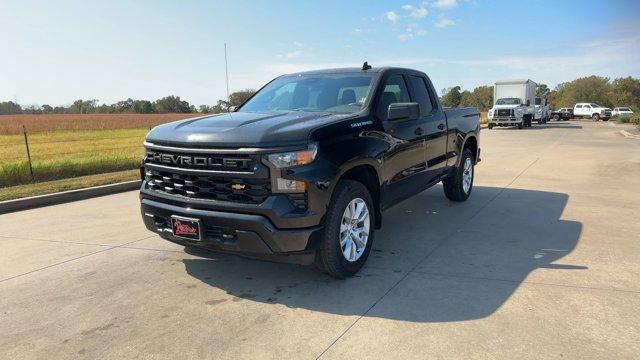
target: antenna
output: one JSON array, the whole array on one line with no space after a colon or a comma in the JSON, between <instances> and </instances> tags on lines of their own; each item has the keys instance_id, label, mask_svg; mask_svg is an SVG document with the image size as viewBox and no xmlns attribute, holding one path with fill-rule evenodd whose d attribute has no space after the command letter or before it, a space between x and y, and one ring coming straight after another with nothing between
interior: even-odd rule
<instances>
[{"instance_id":1,"label":"antenna","mask_svg":"<svg viewBox=\"0 0 640 360\"><path fill-rule=\"evenodd\" d=\"M231 101L230 100L229 89L228 72L227 53L227 48L226 43L224 43L224 47L225 63L225 70L226 86L227 102Z\"/></svg>"},{"instance_id":2,"label":"antenna","mask_svg":"<svg viewBox=\"0 0 640 360\"><path fill-rule=\"evenodd\" d=\"M368 70L372 68L373 67L369 65L367 61L365 61L362 67L362 71L364 71Z\"/></svg>"}]
</instances>

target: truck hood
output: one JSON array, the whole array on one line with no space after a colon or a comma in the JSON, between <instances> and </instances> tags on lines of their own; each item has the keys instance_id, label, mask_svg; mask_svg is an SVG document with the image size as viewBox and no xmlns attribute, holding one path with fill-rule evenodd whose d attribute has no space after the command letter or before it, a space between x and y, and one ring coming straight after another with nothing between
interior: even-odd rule
<instances>
[{"instance_id":1,"label":"truck hood","mask_svg":"<svg viewBox=\"0 0 640 360\"><path fill-rule=\"evenodd\" d=\"M223 147L264 147L289 146L306 144L311 130L326 123L338 121L353 117L353 114L333 114L321 112L312 112L292 111L290 112L256 113L248 112L233 112L187 119L156 126L147 134L146 141L158 144Z\"/></svg>"}]
</instances>

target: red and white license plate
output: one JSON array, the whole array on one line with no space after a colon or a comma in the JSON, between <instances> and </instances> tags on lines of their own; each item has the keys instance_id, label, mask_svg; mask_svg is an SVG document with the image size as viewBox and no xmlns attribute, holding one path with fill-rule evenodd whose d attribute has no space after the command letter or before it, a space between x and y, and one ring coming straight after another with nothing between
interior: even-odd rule
<instances>
[{"instance_id":1,"label":"red and white license plate","mask_svg":"<svg viewBox=\"0 0 640 360\"><path fill-rule=\"evenodd\" d=\"M171 221L173 234L174 236L191 240L200 241L201 239L201 223L199 219L187 218L176 216L172 216Z\"/></svg>"}]
</instances>

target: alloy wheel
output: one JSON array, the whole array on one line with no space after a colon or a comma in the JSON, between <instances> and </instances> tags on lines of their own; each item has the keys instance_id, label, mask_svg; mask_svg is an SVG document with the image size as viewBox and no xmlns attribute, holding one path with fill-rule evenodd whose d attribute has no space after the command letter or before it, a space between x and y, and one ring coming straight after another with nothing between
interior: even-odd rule
<instances>
[{"instance_id":1,"label":"alloy wheel","mask_svg":"<svg viewBox=\"0 0 640 360\"><path fill-rule=\"evenodd\" d=\"M340 245L342 253L345 259L350 262L354 262L358 260L365 251L369 235L370 227L370 216L368 207L365 201L360 198L355 198L349 203L344 211L340 227Z\"/></svg>"}]
</instances>

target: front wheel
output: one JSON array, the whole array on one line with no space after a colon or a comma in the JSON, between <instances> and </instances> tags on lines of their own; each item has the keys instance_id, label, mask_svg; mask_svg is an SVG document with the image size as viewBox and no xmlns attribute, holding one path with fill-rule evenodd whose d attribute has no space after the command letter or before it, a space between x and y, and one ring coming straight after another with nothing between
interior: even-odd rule
<instances>
[{"instance_id":1,"label":"front wheel","mask_svg":"<svg viewBox=\"0 0 640 360\"><path fill-rule=\"evenodd\" d=\"M491 130L493 128L493 124L489 123L488 125L488 129Z\"/></svg>"},{"instance_id":2,"label":"front wheel","mask_svg":"<svg viewBox=\"0 0 640 360\"><path fill-rule=\"evenodd\" d=\"M442 181L445 195L449 200L459 202L467 200L473 188L474 170L474 161L472 153L469 149L464 149L461 155L460 165L455 171L452 176L446 178Z\"/></svg>"},{"instance_id":3,"label":"front wheel","mask_svg":"<svg viewBox=\"0 0 640 360\"><path fill-rule=\"evenodd\" d=\"M557 114L553 116L553 119L556 121L560 121L560 116Z\"/></svg>"},{"instance_id":4,"label":"front wheel","mask_svg":"<svg viewBox=\"0 0 640 360\"><path fill-rule=\"evenodd\" d=\"M518 125L518 129L522 129L523 127L523 123L519 123Z\"/></svg>"},{"instance_id":5,"label":"front wheel","mask_svg":"<svg viewBox=\"0 0 640 360\"><path fill-rule=\"evenodd\" d=\"M600 118L599 114L593 114L592 116L592 120L596 122L600 120Z\"/></svg>"},{"instance_id":6,"label":"front wheel","mask_svg":"<svg viewBox=\"0 0 640 360\"><path fill-rule=\"evenodd\" d=\"M341 180L336 186L331 202L327 210L325 228L317 248L316 259L316 266L323 271L336 278L343 278L354 275L362 268L369 254L372 244L374 235L375 211L372 198L366 187L360 182L349 180Z\"/></svg>"}]
</instances>

